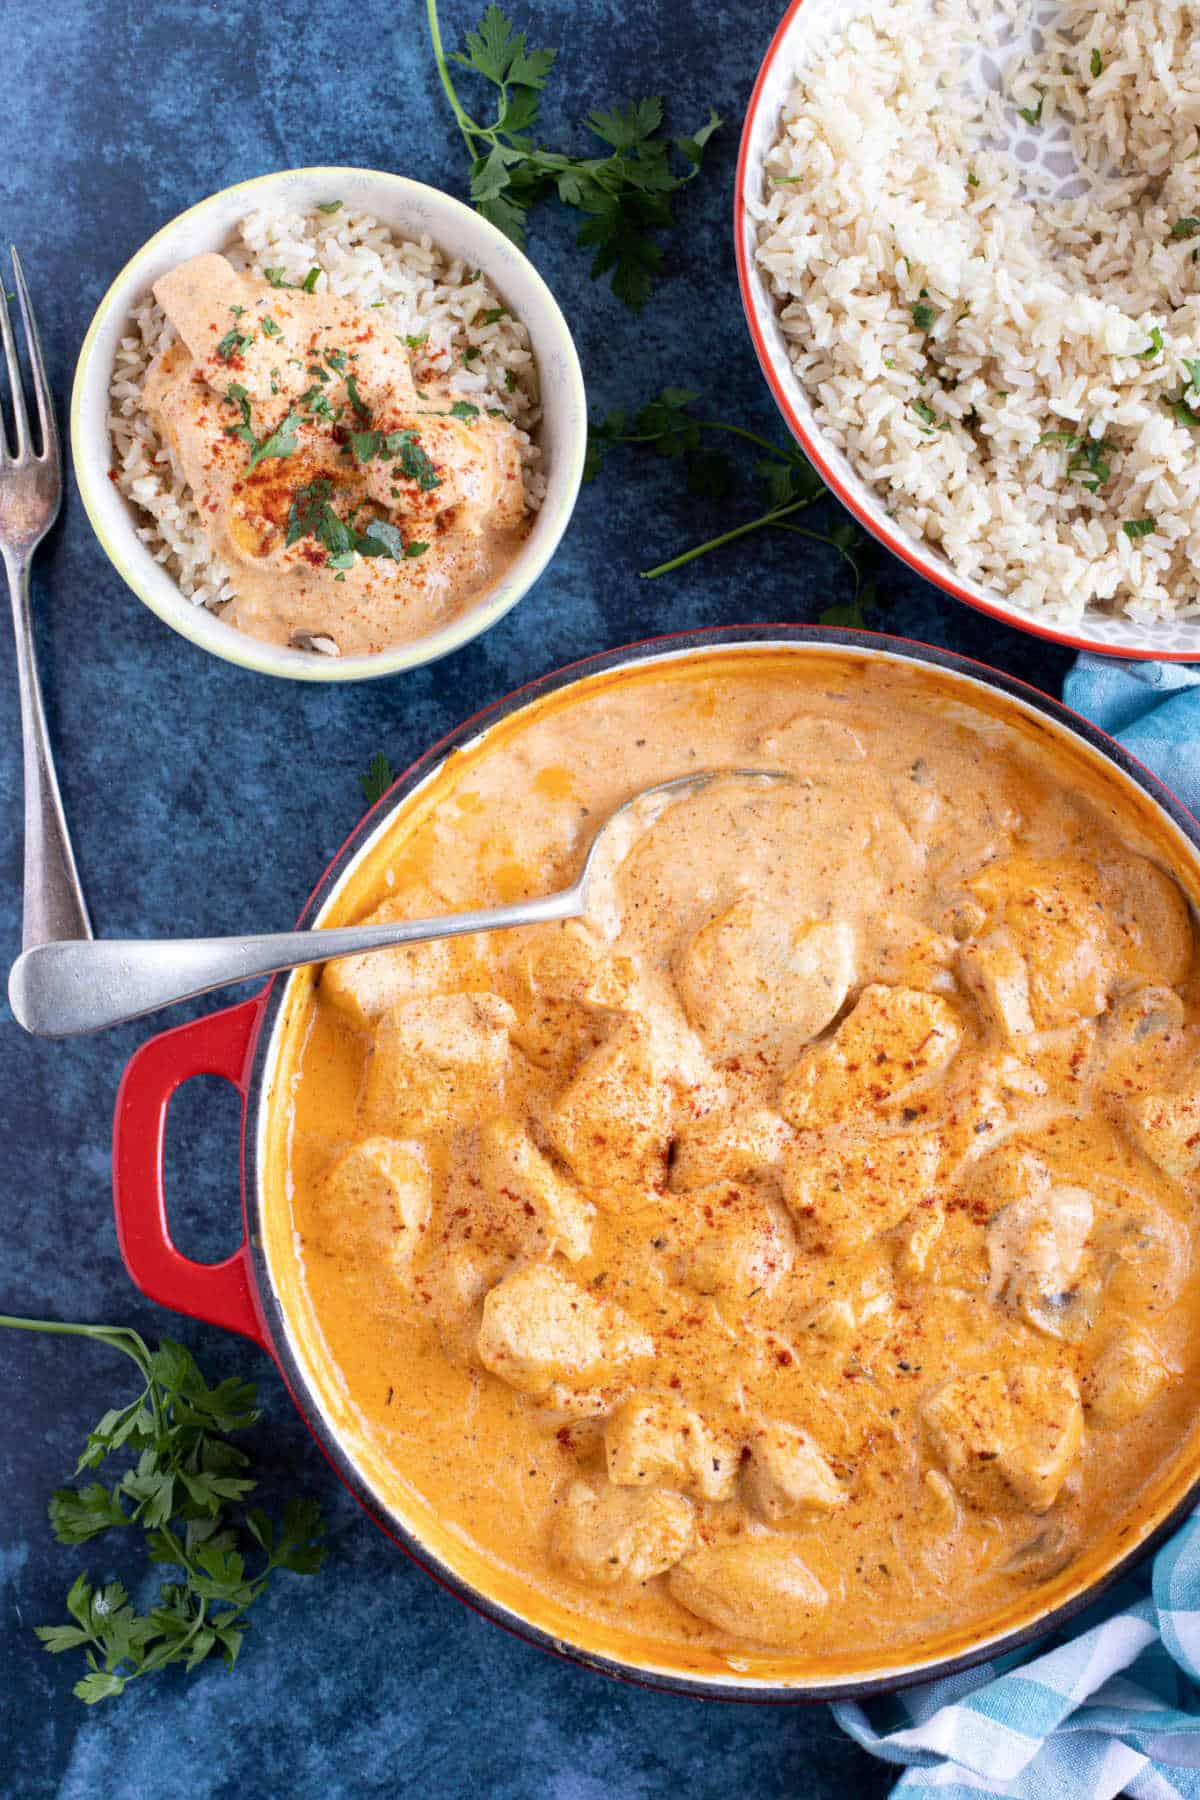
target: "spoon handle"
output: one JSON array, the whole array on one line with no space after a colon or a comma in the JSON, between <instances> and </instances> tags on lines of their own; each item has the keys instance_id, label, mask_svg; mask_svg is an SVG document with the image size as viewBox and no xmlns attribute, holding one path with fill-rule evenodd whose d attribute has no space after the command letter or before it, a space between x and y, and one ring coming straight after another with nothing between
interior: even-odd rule
<instances>
[{"instance_id":1,"label":"spoon handle","mask_svg":"<svg viewBox=\"0 0 1200 1800\"><path fill-rule=\"evenodd\" d=\"M581 888L577 885L562 892L509 905L434 918L244 937L152 940L66 940L30 947L12 965L8 991L14 1018L28 1033L58 1040L92 1033L225 986L330 959L410 943L576 917L584 910Z\"/></svg>"}]
</instances>

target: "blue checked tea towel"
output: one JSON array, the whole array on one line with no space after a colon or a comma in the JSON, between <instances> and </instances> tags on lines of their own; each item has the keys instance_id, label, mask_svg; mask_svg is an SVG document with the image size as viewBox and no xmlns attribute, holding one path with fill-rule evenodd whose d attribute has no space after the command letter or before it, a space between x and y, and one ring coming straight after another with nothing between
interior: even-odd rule
<instances>
[{"instance_id":1,"label":"blue checked tea towel","mask_svg":"<svg viewBox=\"0 0 1200 1800\"><path fill-rule=\"evenodd\" d=\"M1200 1800L1200 1519L1197 1512L1146 1565L1057 1635L966 1672L863 1704L843 1702L832 1709L841 1727L874 1756L907 1766L894 1792L908 1800L979 1800L982 1795L1012 1796L1017 1800L1112 1800L1123 1792L1139 1800ZM1200 666L1125 663L1083 654L1065 680L1064 702L1115 736L1168 784L1191 810L1200 814Z\"/></svg>"}]
</instances>

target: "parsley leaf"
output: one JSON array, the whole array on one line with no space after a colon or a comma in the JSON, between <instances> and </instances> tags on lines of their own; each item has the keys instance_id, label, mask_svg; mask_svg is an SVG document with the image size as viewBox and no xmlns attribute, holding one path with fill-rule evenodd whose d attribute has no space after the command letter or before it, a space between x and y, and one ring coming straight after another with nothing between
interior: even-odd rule
<instances>
[{"instance_id":1,"label":"parsley leaf","mask_svg":"<svg viewBox=\"0 0 1200 1800\"><path fill-rule=\"evenodd\" d=\"M253 336L238 331L235 325L218 342L215 348L216 355L222 360L228 363L235 358L240 358L253 342Z\"/></svg>"},{"instance_id":2,"label":"parsley leaf","mask_svg":"<svg viewBox=\"0 0 1200 1800\"><path fill-rule=\"evenodd\" d=\"M608 110L592 110L583 126L606 147L606 154L581 158L543 148L531 133L539 114L540 96L558 52L531 48L499 6L490 4L460 51L447 56L442 45L436 0L426 0L432 47L441 82L471 160L470 196L477 210L520 246L524 246L526 218L532 206L552 196L585 216L577 242L592 251L592 279L609 275L612 291L636 312L643 306L663 265L663 251L655 235L674 226L672 197L699 173L707 143L722 122L714 110L693 135L669 140L663 136L663 101L651 96ZM464 110L450 72L450 63L458 64L496 89L494 118L482 124ZM677 174L672 153L686 166Z\"/></svg>"},{"instance_id":3,"label":"parsley leaf","mask_svg":"<svg viewBox=\"0 0 1200 1800\"><path fill-rule=\"evenodd\" d=\"M930 331L936 319L936 313L934 308L925 303L921 302L912 306L912 318L917 329L926 332Z\"/></svg>"},{"instance_id":4,"label":"parsley leaf","mask_svg":"<svg viewBox=\"0 0 1200 1800\"><path fill-rule=\"evenodd\" d=\"M298 284L288 282L284 279L285 269L278 267L266 267L264 273L269 285L277 289L295 289Z\"/></svg>"},{"instance_id":5,"label":"parsley leaf","mask_svg":"<svg viewBox=\"0 0 1200 1800\"><path fill-rule=\"evenodd\" d=\"M247 465L247 473L252 472L264 459L289 457L297 448L296 434L303 421L303 415L299 412L289 412L276 429L266 438L255 444Z\"/></svg>"},{"instance_id":6,"label":"parsley leaf","mask_svg":"<svg viewBox=\"0 0 1200 1800\"><path fill-rule=\"evenodd\" d=\"M318 264L310 268L301 285L302 291L310 294L314 292L317 281L323 272Z\"/></svg>"},{"instance_id":7,"label":"parsley leaf","mask_svg":"<svg viewBox=\"0 0 1200 1800\"><path fill-rule=\"evenodd\" d=\"M79 1545L112 1530L141 1529L148 1562L173 1569L175 1577L162 1583L147 1613L138 1613L120 1581L97 1586L81 1572L65 1597L70 1623L38 1626L35 1634L51 1655L84 1650L88 1668L73 1690L88 1705L121 1695L130 1682L177 1662L188 1672L217 1652L232 1668L244 1637L246 1612L267 1589L275 1569L314 1574L323 1560L321 1516L315 1501L289 1501L279 1531L258 1508L241 1515L241 1504L257 1485L247 1455L228 1441L228 1433L247 1430L258 1418L254 1383L230 1379L211 1387L184 1346L164 1339L153 1353L138 1332L128 1329L0 1316L0 1325L23 1330L87 1337L121 1351L136 1364L143 1386L134 1399L107 1412L90 1432L76 1474L120 1456L128 1465L110 1487L98 1480L59 1490L50 1501L50 1520L60 1543Z\"/></svg>"},{"instance_id":8,"label":"parsley leaf","mask_svg":"<svg viewBox=\"0 0 1200 1800\"><path fill-rule=\"evenodd\" d=\"M1172 240L1185 240L1200 236L1200 218L1189 216L1176 220L1171 227L1170 236Z\"/></svg>"},{"instance_id":9,"label":"parsley leaf","mask_svg":"<svg viewBox=\"0 0 1200 1800\"><path fill-rule=\"evenodd\" d=\"M1102 72L1104 66L1102 57L1098 49L1093 48L1091 52L1090 61L1090 71L1093 79L1098 78Z\"/></svg>"},{"instance_id":10,"label":"parsley leaf","mask_svg":"<svg viewBox=\"0 0 1200 1800\"><path fill-rule=\"evenodd\" d=\"M376 751L366 772L358 777L366 802L370 805L374 805L392 785L396 777L389 760L382 751Z\"/></svg>"},{"instance_id":11,"label":"parsley leaf","mask_svg":"<svg viewBox=\"0 0 1200 1800\"><path fill-rule=\"evenodd\" d=\"M282 335L282 329L274 319L264 315L261 321L262 328L265 335L269 337L277 337Z\"/></svg>"},{"instance_id":12,"label":"parsley leaf","mask_svg":"<svg viewBox=\"0 0 1200 1800\"><path fill-rule=\"evenodd\" d=\"M1122 530L1132 541L1153 533L1156 528L1156 519L1152 517L1144 517L1139 519L1123 521Z\"/></svg>"},{"instance_id":13,"label":"parsley leaf","mask_svg":"<svg viewBox=\"0 0 1200 1800\"><path fill-rule=\"evenodd\" d=\"M1164 345L1163 336L1160 327L1154 326L1151 330L1149 343L1143 351L1136 353L1139 360L1151 361L1162 352Z\"/></svg>"},{"instance_id":14,"label":"parsley leaf","mask_svg":"<svg viewBox=\"0 0 1200 1800\"><path fill-rule=\"evenodd\" d=\"M1017 109L1020 117L1032 127L1037 127L1041 124L1045 95L1041 94L1039 98L1036 108L1023 107Z\"/></svg>"},{"instance_id":15,"label":"parsley leaf","mask_svg":"<svg viewBox=\"0 0 1200 1800\"><path fill-rule=\"evenodd\" d=\"M342 209L344 202L340 199L317 204L317 210L324 214L331 215L336 213Z\"/></svg>"}]
</instances>

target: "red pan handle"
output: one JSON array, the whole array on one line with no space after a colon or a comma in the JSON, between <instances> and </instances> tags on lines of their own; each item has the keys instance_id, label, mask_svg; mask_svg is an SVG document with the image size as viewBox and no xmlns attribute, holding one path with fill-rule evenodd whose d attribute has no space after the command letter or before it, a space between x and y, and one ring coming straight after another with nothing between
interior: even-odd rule
<instances>
[{"instance_id":1,"label":"red pan handle","mask_svg":"<svg viewBox=\"0 0 1200 1800\"><path fill-rule=\"evenodd\" d=\"M232 1256L216 1264L200 1264L180 1254L171 1240L163 1181L164 1136L168 1110L174 1092L186 1079L212 1073L231 1081L245 1100L250 1048L259 1011L258 997L157 1035L133 1054L124 1072L116 1100L113 1145L113 1194L118 1243L131 1278L147 1297L176 1311L246 1335L265 1347L268 1341L257 1305L246 1236Z\"/></svg>"}]
</instances>

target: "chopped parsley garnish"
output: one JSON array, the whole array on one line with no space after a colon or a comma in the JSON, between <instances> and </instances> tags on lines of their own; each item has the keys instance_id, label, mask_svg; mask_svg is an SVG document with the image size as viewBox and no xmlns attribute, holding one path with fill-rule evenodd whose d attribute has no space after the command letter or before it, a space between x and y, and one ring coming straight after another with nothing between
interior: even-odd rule
<instances>
[{"instance_id":1,"label":"chopped parsley garnish","mask_svg":"<svg viewBox=\"0 0 1200 1800\"><path fill-rule=\"evenodd\" d=\"M1099 49L1093 48L1091 52L1090 63L1090 71L1093 79L1099 77L1103 70L1104 65Z\"/></svg>"},{"instance_id":2,"label":"chopped parsley garnish","mask_svg":"<svg viewBox=\"0 0 1200 1800\"><path fill-rule=\"evenodd\" d=\"M357 417L365 424L369 423L371 415L369 408L360 396L355 375L351 373L344 378L350 403Z\"/></svg>"},{"instance_id":3,"label":"chopped parsley garnish","mask_svg":"<svg viewBox=\"0 0 1200 1800\"><path fill-rule=\"evenodd\" d=\"M1182 396L1175 398L1164 396L1162 403L1172 415L1176 423L1182 426L1191 427L1200 426L1200 414L1193 410Z\"/></svg>"},{"instance_id":4,"label":"chopped parsley garnish","mask_svg":"<svg viewBox=\"0 0 1200 1800\"><path fill-rule=\"evenodd\" d=\"M284 458L294 453L297 447L296 434L304 419L300 412L289 412L274 432L254 446L247 467L247 473L252 472L262 461L273 458Z\"/></svg>"},{"instance_id":5,"label":"chopped parsley garnish","mask_svg":"<svg viewBox=\"0 0 1200 1800\"><path fill-rule=\"evenodd\" d=\"M1162 352L1164 342L1162 333L1159 327L1155 326L1151 329L1149 344L1143 351L1136 353L1139 360L1150 361Z\"/></svg>"},{"instance_id":6,"label":"chopped parsley garnish","mask_svg":"<svg viewBox=\"0 0 1200 1800\"><path fill-rule=\"evenodd\" d=\"M1123 521L1122 529L1131 540L1137 540L1154 532L1156 528L1156 518L1149 516L1140 519Z\"/></svg>"},{"instance_id":7,"label":"chopped parsley garnish","mask_svg":"<svg viewBox=\"0 0 1200 1800\"><path fill-rule=\"evenodd\" d=\"M463 420L479 417L480 408L462 399L454 403L450 409L450 416Z\"/></svg>"},{"instance_id":8,"label":"chopped parsley garnish","mask_svg":"<svg viewBox=\"0 0 1200 1800\"><path fill-rule=\"evenodd\" d=\"M424 553L429 546L405 545L400 529L386 520L370 520L363 531L355 530L353 522L342 519L332 505L333 483L327 478L319 478L295 491L289 512L285 543L290 546L307 536L313 536L327 551L326 566L340 575L353 566L356 555L397 561Z\"/></svg>"},{"instance_id":9,"label":"chopped parsley garnish","mask_svg":"<svg viewBox=\"0 0 1200 1800\"><path fill-rule=\"evenodd\" d=\"M269 316L264 316L261 321L262 328L264 333L267 337L278 337L282 335L282 329L274 319Z\"/></svg>"},{"instance_id":10,"label":"chopped parsley garnish","mask_svg":"<svg viewBox=\"0 0 1200 1800\"><path fill-rule=\"evenodd\" d=\"M1018 109L1019 116L1032 127L1040 126L1042 118L1045 95L1041 94L1039 98L1036 108L1023 107Z\"/></svg>"},{"instance_id":11,"label":"chopped parsley garnish","mask_svg":"<svg viewBox=\"0 0 1200 1800\"><path fill-rule=\"evenodd\" d=\"M912 408L927 430L949 430L949 420L939 420L937 415L925 400L917 399L911 403Z\"/></svg>"},{"instance_id":12,"label":"chopped parsley garnish","mask_svg":"<svg viewBox=\"0 0 1200 1800\"><path fill-rule=\"evenodd\" d=\"M278 289L295 289L298 284L288 282L285 278L285 270L280 267L267 267L264 271L265 277L271 287Z\"/></svg>"},{"instance_id":13,"label":"chopped parsley garnish","mask_svg":"<svg viewBox=\"0 0 1200 1800\"><path fill-rule=\"evenodd\" d=\"M337 213L343 206L344 202L339 199L331 201L317 204L317 210L324 214L331 215Z\"/></svg>"},{"instance_id":14,"label":"chopped parsley garnish","mask_svg":"<svg viewBox=\"0 0 1200 1800\"><path fill-rule=\"evenodd\" d=\"M317 281L323 272L318 264L310 268L301 285L302 291L311 294L315 291Z\"/></svg>"},{"instance_id":15,"label":"chopped parsley garnish","mask_svg":"<svg viewBox=\"0 0 1200 1800\"><path fill-rule=\"evenodd\" d=\"M506 369L504 373L504 379L506 391L511 392L515 391L517 384L516 376L512 369Z\"/></svg>"},{"instance_id":16,"label":"chopped parsley garnish","mask_svg":"<svg viewBox=\"0 0 1200 1800\"><path fill-rule=\"evenodd\" d=\"M388 433L373 430L351 433L348 447L358 462L399 460L400 471L405 477L415 482L421 491L430 491L442 484L434 464L420 444L417 432L410 428Z\"/></svg>"},{"instance_id":17,"label":"chopped parsley garnish","mask_svg":"<svg viewBox=\"0 0 1200 1800\"><path fill-rule=\"evenodd\" d=\"M1170 236L1172 240L1185 240L1200 236L1200 218L1188 216L1177 219L1171 227Z\"/></svg>"},{"instance_id":18,"label":"chopped parsley garnish","mask_svg":"<svg viewBox=\"0 0 1200 1800\"><path fill-rule=\"evenodd\" d=\"M912 306L912 316L914 324L919 331L928 332L933 327L936 317L935 309L923 301Z\"/></svg>"},{"instance_id":19,"label":"chopped parsley garnish","mask_svg":"<svg viewBox=\"0 0 1200 1800\"><path fill-rule=\"evenodd\" d=\"M325 362L340 374L344 374L346 369L346 355L342 350L335 348L325 351Z\"/></svg>"},{"instance_id":20,"label":"chopped parsley garnish","mask_svg":"<svg viewBox=\"0 0 1200 1800\"><path fill-rule=\"evenodd\" d=\"M230 311L235 320L241 316L246 310L244 306L235 304L230 306Z\"/></svg>"},{"instance_id":21,"label":"chopped parsley garnish","mask_svg":"<svg viewBox=\"0 0 1200 1800\"><path fill-rule=\"evenodd\" d=\"M318 478L295 491L288 517L285 544L291 546L305 536L313 536L325 547L331 558L350 552L353 561L353 539L349 529L333 508L331 501L334 484L327 478Z\"/></svg>"},{"instance_id":22,"label":"chopped parsley garnish","mask_svg":"<svg viewBox=\"0 0 1200 1800\"><path fill-rule=\"evenodd\" d=\"M463 354L462 360L464 365L468 365L482 355L482 351L481 347L472 345L467 347Z\"/></svg>"},{"instance_id":23,"label":"chopped parsley garnish","mask_svg":"<svg viewBox=\"0 0 1200 1800\"><path fill-rule=\"evenodd\" d=\"M365 531L355 536L355 547L363 555L369 557L385 557L397 561L404 559L406 549L402 534L398 528L389 522L381 520L373 520L368 523Z\"/></svg>"},{"instance_id":24,"label":"chopped parsley garnish","mask_svg":"<svg viewBox=\"0 0 1200 1800\"><path fill-rule=\"evenodd\" d=\"M314 363L307 366L306 372L316 380L323 384L328 383L331 379L327 371L322 368L317 364Z\"/></svg>"},{"instance_id":25,"label":"chopped parsley garnish","mask_svg":"<svg viewBox=\"0 0 1200 1800\"><path fill-rule=\"evenodd\" d=\"M980 186L980 182L978 177L973 171L969 171L967 177L968 185L976 188Z\"/></svg>"},{"instance_id":26,"label":"chopped parsley garnish","mask_svg":"<svg viewBox=\"0 0 1200 1800\"><path fill-rule=\"evenodd\" d=\"M1200 391L1200 358L1190 359L1185 358L1182 363L1188 373L1190 387Z\"/></svg>"},{"instance_id":27,"label":"chopped parsley garnish","mask_svg":"<svg viewBox=\"0 0 1200 1800\"><path fill-rule=\"evenodd\" d=\"M485 310L483 314L483 322L488 325L493 324L508 316L508 310L502 306Z\"/></svg>"},{"instance_id":28,"label":"chopped parsley garnish","mask_svg":"<svg viewBox=\"0 0 1200 1800\"><path fill-rule=\"evenodd\" d=\"M242 355L253 344L253 336L238 331L234 326L216 344L216 355L227 363Z\"/></svg>"},{"instance_id":29,"label":"chopped parsley garnish","mask_svg":"<svg viewBox=\"0 0 1200 1800\"><path fill-rule=\"evenodd\" d=\"M1066 473L1072 478L1080 480L1082 486L1094 493L1111 479L1111 467L1104 454L1115 447L1105 438L1096 439L1086 432L1072 445Z\"/></svg>"},{"instance_id":30,"label":"chopped parsley garnish","mask_svg":"<svg viewBox=\"0 0 1200 1800\"><path fill-rule=\"evenodd\" d=\"M246 388L238 383L230 383L226 391L226 398L230 403L238 407L241 415L240 423L226 428L226 435L240 438L253 450L258 446L252 428L250 404Z\"/></svg>"},{"instance_id":31,"label":"chopped parsley garnish","mask_svg":"<svg viewBox=\"0 0 1200 1800\"><path fill-rule=\"evenodd\" d=\"M416 349L422 346L428 342L429 333L418 335L406 335L404 340L408 348L412 349Z\"/></svg>"}]
</instances>

